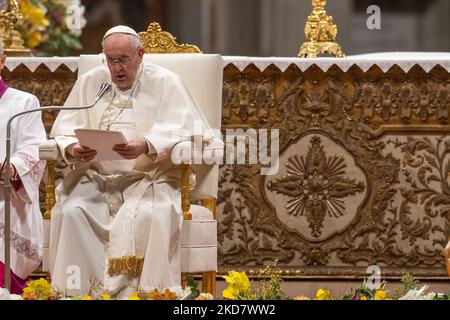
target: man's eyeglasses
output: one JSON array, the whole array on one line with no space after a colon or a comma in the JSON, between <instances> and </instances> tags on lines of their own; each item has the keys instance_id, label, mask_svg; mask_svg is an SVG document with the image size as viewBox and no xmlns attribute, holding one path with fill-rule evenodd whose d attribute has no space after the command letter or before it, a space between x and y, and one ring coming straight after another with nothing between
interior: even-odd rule
<instances>
[{"instance_id":1,"label":"man's eyeglasses","mask_svg":"<svg viewBox=\"0 0 450 320\"><path fill-rule=\"evenodd\" d=\"M117 64L121 65L122 66L126 66L130 63L131 59L130 57L121 57L116 59L103 57L102 61L103 63L104 64L108 66L113 66Z\"/></svg>"},{"instance_id":2,"label":"man's eyeglasses","mask_svg":"<svg viewBox=\"0 0 450 320\"><path fill-rule=\"evenodd\" d=\"M134 56L139 49L138 47L131 55L131 56L124 56L116 59L108 57L107 58L103 52L103 54L102 63L110 67L115 65L118 64L122 66L126 66L130 63L132 58L130 57L133 56Z\"/></svg>"}]
</instances>

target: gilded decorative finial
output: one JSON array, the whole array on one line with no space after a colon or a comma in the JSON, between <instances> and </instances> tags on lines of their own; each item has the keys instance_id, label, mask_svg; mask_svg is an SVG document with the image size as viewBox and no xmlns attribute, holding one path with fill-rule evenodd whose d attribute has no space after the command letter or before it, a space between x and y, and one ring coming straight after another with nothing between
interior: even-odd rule
<instances>
[{"instance_id":1,"label":"gilded decorative finial","mask_svg":"<svg viewBox=\"0 0 450 320\"><path fill-rule=\"evenodd\" d=\"M5 53L11 56L31 56L31 51L24 47L22 39L19 32L15 28L16 26L21 24L23 18L20 9L20 0L4 0L0 2L0 33L3 39L3 44Z\"/></svg>"},{"instance_id":2,"label":"gilded decorative finial","mask_svg":"<svg viewBox=\"0 0 450 320\"><path fill-rule=\"evenodd\" d=\"M156 22L152 22L149 26L145 32L140 32L139 34L141 41L146 53L203 53L198 47L194 45L184 44L178 44L175 37L168 32L162 30L161 26Z\"/></svg>"},{"instance_id":3,"label":"gilded decorative finial","mask_svg":"<svg viewBox=\"0 0 450 320\"><path fill-rule=\"evenodd\" d=\"M332 16L327 15L325 8L327 0L312 0L313 13L308 17L305 29L305 34L307 41L302 44L299 51L298 56L305 58L315 58L321 54L330 54L339 57L345 57L345 56L336 40L337 31L337 27L333 22Z\"/></svg>"}]
</instances>

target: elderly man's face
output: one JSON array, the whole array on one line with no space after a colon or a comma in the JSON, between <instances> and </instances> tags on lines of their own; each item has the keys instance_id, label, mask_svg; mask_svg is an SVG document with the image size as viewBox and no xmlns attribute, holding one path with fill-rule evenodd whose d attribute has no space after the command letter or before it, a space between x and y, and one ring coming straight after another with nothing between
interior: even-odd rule
<instances>
[{"instance_id":1,"label":"elderly man's face","mask_svg":"<svg viewBox=\"0 0 450 320\"><path fill-rule=\"evenodd\" d=\"M136 77L140 65L142 61L144 51L143 48L134 48L130 40L130 35L117 33L109 36L103 41L103 52L105 56L107 65L110 71L112 80L120 89L125 90L131 88Z\"/></svg>"}]
</instances>

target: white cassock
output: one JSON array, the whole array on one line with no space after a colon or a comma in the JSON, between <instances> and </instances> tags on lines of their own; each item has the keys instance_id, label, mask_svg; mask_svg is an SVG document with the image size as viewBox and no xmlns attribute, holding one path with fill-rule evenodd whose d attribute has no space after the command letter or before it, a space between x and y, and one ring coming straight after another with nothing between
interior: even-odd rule
<instances>
[{"instance_id":1,"label":"white cassock","mask_svg":"<svg viewBox=\"0 0 450 320\"><path fill-rule=\"evenodd\" d=\"M124 295L137 288L148 291L158 288L180 288L180 236L182 216L179 186L180 176L179 169L173 165L170 159L170 151L175 144L183 140L190 139L194 132L194 121L207 131L208 126L179 77L172 72L150 63L144 63L138 72L136 80L131 89L123 92L115 86L92 108L86 110L62 111L58 116L51 132L63 154L66 147L77 141L73 130L77 128L86 128L120 130L128 140L145 137L154 153L140 156L135 160L123 160L82 163L73 163L71 156L64 155L66 162L74 164L74 169L58 186L56 192L56 204L52 211L50 250L50 268L53 286L72 295L85 294L94 279L102 284L106 291L113 292L127 285L129 290L122 291ZM111 83L109 71L105 66L100 66L81 76L77 81L65 105L78 106L92 103L102 83Z\"/></svg>"},{"instance_id":2,"label":"white cassock","mask_svg":"<svg viewBox=\"0 0 450 320\"><path fill-rule=\"evenodd\" d=\"M39 160L39 145L47 139L40 112L36 112L20 116L11 122L11 162L15 167L24 186L16 191L12 188L11 201L11 270L18 276L23 279L30 275L40 264L42 255L43 229L43 221L39 206L39 186L45 167L45 162ZM0 99L0 162L4 162L6 153L6 130L7 120L14 114L39 107L39 101L35 96L9 87ZM4 217L5 208L3 188L0 188L1 201L0 206L0 259L4 264L4 236L5 232Z\"/></svg>"}]
</instances>

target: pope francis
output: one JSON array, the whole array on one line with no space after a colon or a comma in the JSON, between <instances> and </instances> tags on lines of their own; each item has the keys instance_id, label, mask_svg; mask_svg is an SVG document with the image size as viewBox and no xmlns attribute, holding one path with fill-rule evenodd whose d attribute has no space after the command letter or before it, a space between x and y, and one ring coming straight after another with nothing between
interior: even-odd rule
<instances>
[{"instance_id":1,"label":"pope francis","mask_svg":"<svg viewBox=\"0 0 450 320\"><path fill-rule=\"evenodd\" d=\"M135 290L151 291L155 288L177 290L180 286L180 254L179 241L182 218L179 187L180 171L170 160L170 151L176 143L191 138L194 132L194 124L199 122L207 129L199 110L178 75L153 64L143 62L144 49L135 30L125 26L116 26L105 33L102 44L105 64L83 74L75 84L66 102L70 106L88 105L93 101L102 83L112 83L112 89L91 109L60 112L51 131L65 160L73 169L58 186L56 192L56 204L52 211L50 250L50 268L53 286L71 295L85 294L93 283L100 283L106 292L126 295ZM124 160L96 161L97 151L81 145L73 132L78 128L122 131L128 143L117 145L112 149Z\"/></svg>"}]
</instances>

